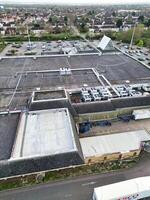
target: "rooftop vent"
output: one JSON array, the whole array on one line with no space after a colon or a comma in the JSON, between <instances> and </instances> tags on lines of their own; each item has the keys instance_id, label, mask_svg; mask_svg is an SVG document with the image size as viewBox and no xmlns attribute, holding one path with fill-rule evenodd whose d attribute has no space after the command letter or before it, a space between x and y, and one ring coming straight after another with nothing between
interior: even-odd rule
<instances>
[{"instance_id":1,"label":"rooftop vent","mask_svg":"<svg viewBox=\"0 0 150 200\"><path fill-rule=\"evenodd\" d=\"M70 68L62 67L64 68L60 68L60 75L71 75L72 73Z\"/></svg>"},{"instance_id":2,"label":"rooftop vent","mask_svg":"<svg viewBox=\"0 0 150 200\"><path fill-rule=\"evenodd\" d=\"M35 91L40 91L40 87L39 87L35 89L37 90Z\"/></svg>"}]
</instances>

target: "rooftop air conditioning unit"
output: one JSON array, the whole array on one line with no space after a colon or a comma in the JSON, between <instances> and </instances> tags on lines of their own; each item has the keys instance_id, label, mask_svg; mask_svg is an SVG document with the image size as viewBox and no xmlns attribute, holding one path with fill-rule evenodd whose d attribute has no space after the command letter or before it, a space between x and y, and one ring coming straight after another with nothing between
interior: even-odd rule
<instances>
[{"instance_id":1,"label":"rooftop air conditioning unit","mask_svg":"<svg viewBox=\"0 0 150 200\"><path fill-rule=\"evenodd\" d=\"M92 101L92 99L90 95L89 94L87 95L83 95L83 100L84 102L88 102Z\"/></svg>"},{"instance_id":2,"label":"rooftop air conditioning unit","mask_svg":"<svg viewBox=\"0 0 150 200\"><path fill-rule=\"evenodd\" d=\"M71 75L72 73L70 68L65 68L66 70L66 75Z\"/></svg>"},{"instance_id":3,"label":"rooftop air conditioning unit","mask_svg":"<svg viewBox=\"0 0 150 200\"><path fill-rule=\"evenodd\" d=\"M63 67L65 68L60 68L60 75L71 75L72 73L70 68L67 68Z\"/></svg>"},{"instance_id":4,"label":"rooftop air conditioning unit","mask_svg":"<svg viewBox=\"0 0 150 200\"><path fill-rule=\"evenodd\" d=\"M65 75L65 68L60 68L60 75Z\"/></svg>"},{"instance_id":5,"label":"rooftop air conditioning unit","mask_svg":"<svg viewBox=\"0 0 150 200\"><path fill-rule=\"evenodd\" d=\"M37 90L35 91L40 91L40 87L39 87L35 89Z\"/></svg>"}]
</instances>

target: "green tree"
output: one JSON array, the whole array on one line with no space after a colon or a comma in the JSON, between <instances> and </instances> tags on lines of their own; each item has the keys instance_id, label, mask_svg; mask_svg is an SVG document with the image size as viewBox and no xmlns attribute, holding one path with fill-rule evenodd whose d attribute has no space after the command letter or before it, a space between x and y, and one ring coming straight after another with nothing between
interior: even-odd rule
<instances>
[{"instance_id":1,"label":"green tree","mask_svg":"<svg viewBox=\"0 0 150 200\"><path fill-rule=\"evenodd\" d=\"M112 16L116 17L114 16L116 16L116 12L114 11L113 10Z\"/></svg>"},{"instance_id":2,"label":"green tree","mask_svg":"<svg viewBox=\"0 0 150 200\"><path fill-rule=\"evenodd\" d=\"M94 15L95 13L95 11L94 10L90 10L87 14L88 15Z\"/></svg>"},{"instance_id":3,"label":"green tree","mask_svg":"<svg viewBox=\"0 0 150 200\"><path fill-rule=\"evenodd\" d=\"M144 25L142 24L138 24L135 30L135 34L134 39L135 42L141 39L142 35L144 31Z\"/></svg>"},{"instance_id":4,"label":"green tree","mask_svg":"<svg viewBox=\"0 0 150 200\"><path fill-rule=\"evenodd\" d=\"M119 32L116 34L117 40L121 40L126 43L130 43L133 32L133 28L129 30L124 32ZM144 33L144 26L143 24L139 24L135 29L134 40L133 39L134 43L138 43L136 42L139 41L143 36L143 34L149 35L146 33L148 32ZM145 44L145 41L144 42Z\"/></svg>"},{"instance_id":5,"label":"green tree","mask_svg":"<svg viewBox=\"0 0 150 200\"><path fill-rule=\"evenodd\" d=\"M86 14L88 15L92 15L92 11L90 11Z\"/></svg>"},{"instance_id":6,"label":"green tree","mask_svg":"<svg viewBox=\"0 0 150 200\"><path fill-rule=\"evenodd\" d=\"M68 21L68 17L66 16L64 16L64 21L67 26Z\"/></svg>"},{"instance_id":7,"label":"green tree","mask_svg":"<svg viewBox=\"0 0 150 200\"><path fill-rule=\"evenodd\" d=\"M80 25L80 32L85 33L89 31L89 29L85 22L82 22Z\"/></svg>"},{"instance_id":8,"label":"green tree","mask_svg":"<svg viewBox=\"0 0 150 200\"><path fill-rule=\"evenodd\" d=\"M133 16L137 15L136 14L133 10L132 15Z\"/></svg>"},{"instance_id":9,"label":"green tree","mask_svg":"<svg viewBox=\"0 0 150 200\"><path fill-rule=\"evenodd\" d=\"M52 17L50 15L48 22L49 20L49 23L52 23Z\"/></svg>"},{"instance_id":10,"label":"green tree","mask_svg":"<svg viewBox=\"0 0 150 200\"><path fill-rule=\"evenodd\" d=\"M35 28L40 28L40 24L34 23L33 26Z\"/></svg>"},{"instance_id":11,"label":"green tree","mask_svg":"<svg viewBox=\"0 0 150 200\"><path fill-rule=\"evenodd\" d=\"M123 24L123 23L122 19L118 19L116 23L116 25L119 29Z\"/></svg>"},{"instance_id":12,"label":"green tree","mask_svg":"<svg viewBox=\"0 0 150 200\"><path fill-rule=\"evenodd\" d=\"M137 46L142 47L143 47L144 43L143 40L140 40L137 42Z\"/></svg>"},{"instance_id":13,"label":"green tree","mask_svg":"<svg viewBox=\"0 0 150 200\"><path fill-rule=\"evenodd\" d=\"M144 26L150 27L150 19L149 19L144 23L146 25Z\"/></svg>"},{"instance_id":14,"label":"green tree","mask_svg":"<svg viewBox=\"0 0 150 200\"><path fill-rule=\"evenodd\" d=\"M143 15L140 15L138 19L139 22L143 23L145 18L144 17Z\"/></svg>"},{"instance_id":15,"label":"green tree","mask_svg":"<svg viewBox=\"0 0 150 200\"><path fill-rule=\"evenodd\" d=\"M144 46L148 47L150 50L150 38L143 38L144 42Z\"/></svg>"},{"instance_id":16,"label":"green tree","mask_svg":"<svg viewBox=\"0 0 150 200\"><path fill-rule=\"evenodd\" d=\"M48 21L50 21L48 22L54 24L58 22L58 20L57 16L50 16Z\"/></svg>"}]
</instances>

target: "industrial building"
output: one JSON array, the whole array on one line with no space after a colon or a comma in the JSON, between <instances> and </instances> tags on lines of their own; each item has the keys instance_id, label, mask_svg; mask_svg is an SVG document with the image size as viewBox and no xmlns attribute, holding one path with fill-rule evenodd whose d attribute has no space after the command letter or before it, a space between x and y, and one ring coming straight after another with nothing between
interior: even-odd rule
<instances>
[{"instance_id":1,"label":"industrial building","mask_svg":"<svg viewBox=\"0 0 150 200\"><path fill-rule=\"evenodd\" d=\"M21 116L18 129L16 134L17 136L16 138L10 160L11 159L27 158L39 156L53 155L57 154L74 152L78 151L76 143L74 134L78 134L73 132L74 131L71 125L71 121L69 113L67 109L66 108L64 109L54 109L48 110L34 111L27 113L23 113Z\"/></svg>"},{"instance_id":2,"label":"industrial building","mask_svg":"<svg viewBox=\"0 0 150 200\"><path fill-rule=\"evenodd\" d=\"M36 171L41 171L51 169L81 164L83 164L83 157L79 141L75 127L72 119L67 108L63 108L61 109L55 109L36 111L27 112L18 114L20 115L16 122L17 124L16 132L12 140L11 146L9 146L9 155L2 157L5 152L1 152L1 158L0 165L1 177L6 176L11 176L21 174L30 173ZM8 152L8 144L5 148L4 144L2 150ZM11 117L14 118L15 113L10 113ZM4 137L1 142L7 142ZM5 118L9 115L5 115L3 117ZM7 137L9 137L9 133L7 133Z\"/></svg>"},{"instance_id":3,"label":"industrial building","mask_svg":"<svg viewBox=\"0 0 150 200\"><path fill-rule=\"evenodd\" d=\"M0 62L0 124L1 130L0 135L1 139L0 144L0 176L3 177L53 169L86 163L93 162L99 160L108 159L112 154L116 155L115 159L126 158L125 151L138 154L140 153L141 148L140 144L144 141L149 141L149 128L143 124L139 129L141 130L141 137L137 136L138 132L132 126L130 130L124 128L124 130L119 132L115 130L115 125L114 121L119 121L122 127L124 126L122 121L129 121L129 117L139 110L146 109L149 114L150 104L150 69L146 66L130 57L116 50L108 50L110 51L94 52L80 54L15 57L1 57ZM108 46L112 46L112 42L105 37L101 45L107 49ZM103 126L112 125L115 134L108 133ZM92 149L95 141L99 141L102 148ZM97 130L96 135L90 125L97 124ZM85 128L91 129L90 137L87 137ZM80 130L80 124L84 126L82 136ZM130 137L133 138L134 144L128 143ZM119 141L115 147L115 141ZM150 120L148 116L146 120ZM100 136L102 132L104 136ZM85 151L89 150L89 154Z\"/></svg>"},{"instance_id":4,"label":"industrial building","mask_svg":"<svg viewBox=\"0 0 150 200\"><path fill-rule=\"evenodd\" d=\"M137 131L128 132L113 134L109 135L97 136L90 137L80 138L80 141L84 157L86 163L100 162L116 160L125 159L134 157L138 156L141 151L141 149L144 144L144 142L146 142L150 141L150 134L149 134L144 130L141 130Z\"/></svg>"}]
</instances>

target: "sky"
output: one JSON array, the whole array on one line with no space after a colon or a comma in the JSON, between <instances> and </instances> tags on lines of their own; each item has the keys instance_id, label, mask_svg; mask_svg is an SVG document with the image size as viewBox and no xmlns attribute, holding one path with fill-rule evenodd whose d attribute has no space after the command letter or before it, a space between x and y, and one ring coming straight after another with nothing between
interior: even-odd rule
<instances>
[{"instance_id":1,"label":"sky","mask_svg":"<svg viewBox=\"0 0 150 200\"><path fill-rule=\"evenodd\" d=\"M34 3L40 3L45 4L43 3L56 4L79 4L83 5L88 4L94 4L92 5L97 4L131 4L138 3L142 4L146 3L150 3L150 0L41 0L43 1L39 0L0 0L0 4L9 3L18 3L20 4L25 3L29 4Z\"/></svg>"}]
</instances>

